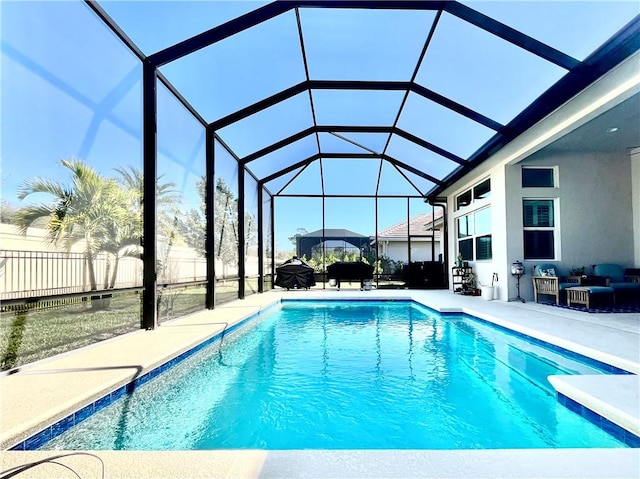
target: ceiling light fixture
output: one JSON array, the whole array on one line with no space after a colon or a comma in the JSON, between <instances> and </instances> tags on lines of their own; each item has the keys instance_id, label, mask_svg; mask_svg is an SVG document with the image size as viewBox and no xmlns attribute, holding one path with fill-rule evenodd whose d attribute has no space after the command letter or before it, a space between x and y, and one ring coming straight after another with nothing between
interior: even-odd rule
<instances>
[{"instance_id":1,"label":"ceiling light fixture","mask_svg":"<svg viewBox=\"0 0 640 479\"><path fill-rule=\"evenodd\" d=\"M618 131L618 128L616 127L611 127L606 130L607 133L612 133Z\"/></svg>"}]
</instances>

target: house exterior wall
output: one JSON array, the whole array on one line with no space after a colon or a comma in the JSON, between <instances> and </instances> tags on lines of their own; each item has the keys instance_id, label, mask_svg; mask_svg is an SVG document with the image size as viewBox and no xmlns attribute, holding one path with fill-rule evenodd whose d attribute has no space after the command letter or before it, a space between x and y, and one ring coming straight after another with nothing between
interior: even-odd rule
<instances>
[{"instance_id":1,"label":"house exterior wall","mask_svg":"<svg viewBox=\"0 0 640 479\"><path fill-rule=\"evenodd\" d=\"M633 195L634 185L637 180L638 159L632 160L631 156L614 156L588 152L545 155L544 150L514 165L500 165L467 183L449 198L449 236L452 267L457 253L456 218L475 209L490 206L491 212L493 259L471 262L480 284L489 284L494 272L499 274L497 298L505 300L516 295L516 280L510 274L511 263L517 260L522 261L525 267L525 275L521 280L521 296L529 300L533 299L531 276L533 265L545 262L557 263L560 271L568 272L572 268L584 267L589 273L593 264L609 262L631 267L639 264L637 257L639 231L637 194ZM556 250L554 260L524 260L523 239L523 199L555 199L556 213ZM557 188L522 188L521 183L521 166L543 166L556 167ZM490 199L471 208L455 211L455 196L490 176L492 189Z\"/></svg>"},{"instance_id":2,"label":"house exterior wall","mask_svg":"<svg viewBox=\"0 0 640 479\"><path fill-rule=\"evenodd\" d=\"M478 169L480 173L469 177L467 181L451 195L448 197L447 206L448 227L449 273L451 275L451 269L455 264L458 251L457 244L457 219L462 216L487 207L491 208L492 260L471 261L470 265L477 276L479 286L491 284L494 272L498 275L498 282L493 284L495 289L494 298L499 299L507 299L508 295L506 280L507 262L510 256L507 252L508 241L507 216L507 207L510 203L506 198L506 181L504 165L498 165L491 168ZM455 206L457 196L488 178L491 180L491 193L489 198L476 202L469 206L456 211ZM449 285L453 283L450 275Z\"/></svg>"},{"instance_id":3,"label":"house exterior wall","mask_svg":"<svg viewBox=\"0 0 640 479\"><path fill-rule=\"evenodd\" d=\"M523 261L522 198L557 198L559 210L557 230L558 237L556 254L561 270L584 266L589 271L590 265L602 262L614 262L630 267L640 267L640 148L614 157L593 152L545 153L545 147L640 91L640 78L636 71L640 53L636 53L608 74L594 83L560 108L497 152L441 194L447 198L448 262L451 285L451 269L455 264L457 249L456 219L461 213L454 209L456 196L487 178L491 178L491 195L483 205L491 205L492 245L492 260L469 262L478 276L479 285L490 283L494 271L499 277L496 299L505 300L516 296L516 280L510 274L511 263L517 259L524 262L526 275L521 278L521 296L528 300L533 300L531 269L536 262ZM521 167L528 164L558 166L558 188L542 191L521 188Z\"/></svg>"},{"instance_id":4,"label":"house exterior wall","mask_svg":"<svg viewBox=\"0 0 640 479\"><path fill-rule=\"evenodd\" d=\"M425 242L418 242L412 239L411 246L411 261L437 261L439 257L440 251L439 245L437 242L435 245L435 254L436 255L432 256L432 252L431 241Z\"/></svg>"},{"instance_id":5,"label":"house exterior wall","mask_svg":"<svg viewBox=\"0 0 640 479\"><path fill-rule=\"evenodd\" d=\"M379 254L388 256L392 260L397 261L408 262L408 243L405 241L380 241ZM411 245L411 261L433 261L432 252L431 241L420 241L412 240ZM437 241L435 245L435 260L437 261L441 252L440 243Z\"/></svg>"},{"instance_id":6,"label":"house exterior wall","mask_svg":"<svg viewBox=\"0 0 640 479\"><path fill-rule=\"evenodd\" d=\"M637 268L640 264L640 148L636 148L630 151L631 167L632 195L632 205L634 244L634 264Z\"/></svg>"},{"instance_id":7,"label":"house exterior wall","mask_svg":"<svg viewBox=\"0 0 640 479\"><path fill-rule=\"evenodd\" d=\"M631 220L632 210L631 160L629 156L613 156L587 152L546 156L544 150L518 164L507 167L507 193L511 207L507 217L510 252L513 258L523 260L522 245L522 200L526 198L554 199L556 203L556 250L554 259L523 261L526 273L521 282L521 294L524 298L533 299L533 289L530 277L535 264L550 262L558 264L560 271L566 273L572 268L584 267L587 273L591 273L591 265L604 262L621 264L626 267L633 267L633 225ZM521 188L521 166L537 166L557 166L558 188Z\"/></svg>"},{"instance_id":8,"label":"house exterior wall","mask_svg":"<svg viewBox=\"0 0 640 479\"><path fill-rule=\"evenodd\" d=\"M506 272L510 267L511 256L508 252L508 237L509 231L505 227L507 223L507 207L510 203L506 199L506 172L504 167L500 166L492 169L490 173L492 188L490 200L492 214L491 218L492 228L492 247L493 257L491 261L476 262L474 269L478 276L480 286L490 284L494 272L498 275L498 282L493 284L496 290L495 295L497 299L507 299L508 295L507 286L509 279Z\"/></svg>"}]
</instances>

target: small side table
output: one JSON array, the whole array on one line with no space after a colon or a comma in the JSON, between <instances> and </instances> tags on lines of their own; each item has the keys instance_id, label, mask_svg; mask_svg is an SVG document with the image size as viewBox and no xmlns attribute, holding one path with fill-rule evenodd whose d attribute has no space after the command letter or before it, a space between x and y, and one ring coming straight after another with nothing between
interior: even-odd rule
<instances>
[{"instance_id":1,"label":"small side table","mask_svg":"<svg viewBox=\"0 0 640 479\"><path fill-rule=\"evenodd\" d=\"M571 287L566 289L567 295L567 302L568 306L572 306L574 304L581 304L590 310L592 295L611 295L613 304L615 305L615 293L613 288L604 286L581 286L579 287Z\"/></svg>"}]
</instances>

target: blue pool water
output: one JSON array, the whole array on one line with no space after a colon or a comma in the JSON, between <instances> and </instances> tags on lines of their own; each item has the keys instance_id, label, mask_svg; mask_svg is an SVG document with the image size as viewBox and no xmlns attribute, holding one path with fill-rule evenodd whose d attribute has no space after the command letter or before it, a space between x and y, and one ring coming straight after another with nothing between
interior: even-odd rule
<instances>
[{"instance_id":1,"label":"blue pool water","mask_svg":"<svg viewBox=\"0 0 640 479\"><path fill-rule=\"evenodd\" d=\"M288 449L443 449L621 447L625 445L559 403L546 377L553 374L603 374L593 366L563 356L467 316L444 316L411 302L294 302L286 302L272 314L255 319L216 342L45 444L44 449L76 449L177 450L235 448Z\"/></svg>"}]
</instances>

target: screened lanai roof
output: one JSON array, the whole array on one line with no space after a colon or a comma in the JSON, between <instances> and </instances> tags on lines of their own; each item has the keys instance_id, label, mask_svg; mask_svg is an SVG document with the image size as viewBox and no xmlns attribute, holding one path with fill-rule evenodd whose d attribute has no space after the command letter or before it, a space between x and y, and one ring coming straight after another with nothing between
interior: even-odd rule
<instances>
[{"instance_id":1,"label":"screened lanai roof","mask_svg":"<svg viewBox=\"0 0 640 479\"><path fill-rule=\"evenodd\" d=\"M293 195L433 196L552 111L638 48L638 3L634 1L476 2L378 0L374 1L309 0L266 3L233 1L127 2L103 1L89 3L104 17L113 21L146 61L156 67L164 80L272 194Z\"/></svg>"}]
</instances>

